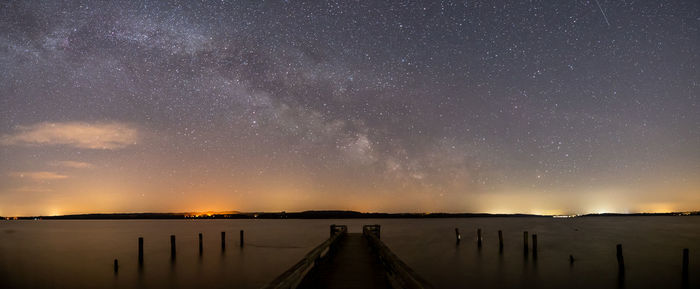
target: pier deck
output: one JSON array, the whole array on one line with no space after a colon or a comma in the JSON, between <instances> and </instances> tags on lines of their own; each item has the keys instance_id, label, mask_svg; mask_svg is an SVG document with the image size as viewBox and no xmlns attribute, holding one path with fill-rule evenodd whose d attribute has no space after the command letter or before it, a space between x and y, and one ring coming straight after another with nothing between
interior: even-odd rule
<instances>
[{"instance_id":1,"label":"pier deck","mask_svg":"<svg viewBox=\"0 0 700 289\"><path fill-rule=\"evenodd\" d=\"M397 288L416 289L433 288L421 278L387 248L380 239L380 225L364 225L362 234L357 233L349 234L346 226L331 225L330 232L330 238L307 254L304 258L265 287L265 289L325 288L340 288L344 289L357 288Z\"/></svg>"},{"instance_id":2,"label":"pier deck","mask_svg":"<svg viewBox=\"0 0 700 289\"><path fill-rule=\"evenodd\" d=\"M306 276L298 288L365 288L370 289L391 288L383 267L376 255L372 252L367 239L361 233L351 233L338 242L337 252L322 264L317 267L316 271Z\"/></svg>"}]
</instances>

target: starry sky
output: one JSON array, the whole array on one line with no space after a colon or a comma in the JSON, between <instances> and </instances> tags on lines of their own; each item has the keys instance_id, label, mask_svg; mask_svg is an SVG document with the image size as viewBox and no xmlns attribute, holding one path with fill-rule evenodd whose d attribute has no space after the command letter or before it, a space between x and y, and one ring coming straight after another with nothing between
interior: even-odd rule
<instances>
[{"instance_id":1,"label":"starry sky","mask_svg":"<svg viewBox=\"0 0 700 289\"><path fill-rule=\"evenodd\" d=\"M261 211L342 209L372 212L470 212L560 214L610 212L662 212L700 209L700 51L700 1L582 1L223 1L3 1L0 5L0 215L46 215L101 212L174 212L220 210Z\"/></svg>"}]
</instances>

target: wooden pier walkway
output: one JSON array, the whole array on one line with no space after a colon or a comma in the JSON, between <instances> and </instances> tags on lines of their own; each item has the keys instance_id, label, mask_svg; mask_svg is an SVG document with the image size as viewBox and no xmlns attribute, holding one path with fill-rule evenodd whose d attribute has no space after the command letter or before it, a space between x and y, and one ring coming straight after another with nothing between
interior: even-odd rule
<instances>
[{"instance_id":1,"label":"wooden pier walkway","mask_svg":"<svg viewBox=\"0 0 700 289\"><path fill-rule=\"evenodd\" d=\"M339 241L337 253L328 260L323 266L319 266L316 271L306 276L298 288L365 288L370 289L391 288L389 282L381 264L371 251L368 241L359 233L349 233L346 237Z\"/></svg>"},{"instance_id":2,"label":"wooden pier walkway","mask_svg":"<svg viewBox=\"0 0 700 289\"><path fill-rule=\"evenodd\" d=\"M331 237L306 255L303 259L263 288L270 289L319 288L341 288L345 289L356 288L405 288L414 289L433 288L421 278L387 248L380 239L380 225L367 225L363 227L363 233L347 233L346 226L331 225Z\"/></svg>"}]
</instances>

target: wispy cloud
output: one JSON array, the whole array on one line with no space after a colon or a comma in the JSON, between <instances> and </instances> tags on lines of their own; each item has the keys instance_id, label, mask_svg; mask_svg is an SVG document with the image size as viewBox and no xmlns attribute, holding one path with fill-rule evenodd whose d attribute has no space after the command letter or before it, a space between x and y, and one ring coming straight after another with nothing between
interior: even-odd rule
<instances>
[{"instance_id":1,"label":"wispy cloud","mask_svg":"<svg viewBox=\"0 0 700 289\"><path fill-rule=\"evenodd\" d=\"M69 176L60 174L55 172L43 171L35 171L33 172L11 172L9 175L12 177L21 178L25 178L38 181L53 180L65 179Z\"/></svg>"},{"instance_id":2,"label":"wispy cloud","mask_svg":"<svg viewBox=\"0 0 700 289\"><path fill-rule=\"evenodd\" d=\"M90 163L85 162L73 161L56 161L54 162L50 162L49 165L57 167L71 168L80 169L92 168L94 165Z\"/></svg>"},{"instance_id":3,"label":"wispy cloud","mask_svg":"<svg viewBox=\"0 0 700 289\"><path fill-rule=\"evenodd\" d=\"M23 193L49 193L54 191L54 190L49 188L38 186L23 186L15 189L13 189L13 191Z\"/></svg>"},{"instance_id":4,"label":"wispy cloud","mask_svg":"<svg viewBox=\"0 0 700 289\"><path fill-rule=\"evenodd\" d=\"M26 145L30 146L51 145L66 145L80 148L113 150L122 148L134 144L138 141L139 134L137 129L126 124L114 122L110 123L64 122L54 123L50 122L43 122L32 125L16 127L14 133L4 135L0 137L0 144L5 145Z\"/></svg>"}]
</instances>

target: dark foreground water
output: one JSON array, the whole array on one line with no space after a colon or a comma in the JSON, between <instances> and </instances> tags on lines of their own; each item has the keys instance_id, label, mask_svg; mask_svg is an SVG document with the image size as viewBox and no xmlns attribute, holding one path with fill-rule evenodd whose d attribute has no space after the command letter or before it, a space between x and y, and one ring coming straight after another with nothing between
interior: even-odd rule
<instances>
[{"instance_id":1,"label":"dark foreground water","mask_svg":"<svg viewBox=\"0 0 700 289\"><path fill-rule=\"evenodd\" d=\"M328 237L330 224L348 224L350 232L360 232L362 224L381 224L383 241L414 270L438 288L619 288L681 288L681 264L682 248L690 248L690 288L700 288L700 217L590 217L566 219L534 218L515 218L336 220L196 220L73 221L0 221L0 288L259 288L273 279L299 260L303 255ZM522 234L524 230L538 234L538 255L536 259L530 254L527 258L523 255ZM623 244L626 272L623 281L618 278L615 246L618 242ZM141 270L137 264L137 238L144 237L145 262ZM169 237L172 233L177 236L177 258L171 261ZM503 230L505 242L504 254L499 254L497 230ZM204 234L204 253L199 255L196 236L200 232ZM480 250L476 244L476 228L483 229L483 245ZM241 250L238 241L240 229L245 230L246 246ZM459 227L463 238L460 245L455 244L454 227ZM226 231L227 250L221 251L220 231ZM119 258L120 268L116 275L113 271L113 261ZM569 255L577 260L570 266Z\"/></svg>"}]
</instances>

